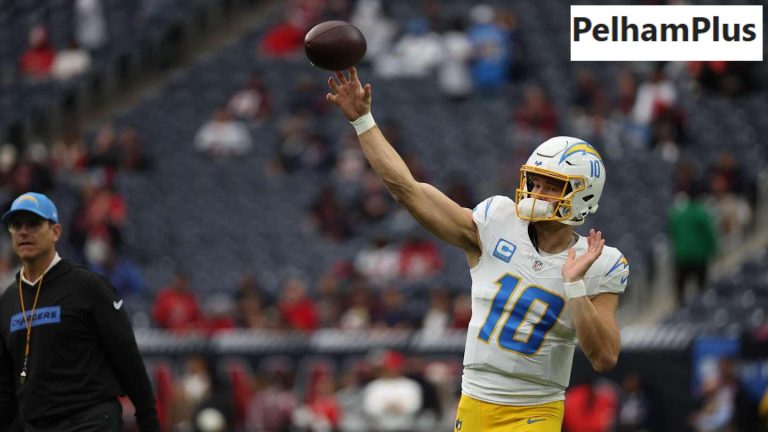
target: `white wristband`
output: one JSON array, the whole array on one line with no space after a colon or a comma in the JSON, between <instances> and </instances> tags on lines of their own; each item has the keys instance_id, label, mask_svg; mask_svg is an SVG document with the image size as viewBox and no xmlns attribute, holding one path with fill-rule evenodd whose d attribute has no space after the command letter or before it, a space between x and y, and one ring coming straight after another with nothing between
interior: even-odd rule
<instances>
[{"instance_id":1,"label":"white wristband","mask_svg":"<svg viewBox=\"0 0 768 432\"><path fill-rule=\"evenodd\" d=\"M569 282L564 283L565 289L565 293L568 299L572 299L586 296L586 286L583 280L579 280L574 282L568 283Z\"/></svg>"},{"instance_id":2,"label":"white wristband","mask_svg":"<svg viewBox=\"0 0 768 432\"><path fill-rule=\"evenodd\" d=\"M355 129L358 136L362 134L377 125L376 124L372 116L371 112L368 112L355 120L350 122Z\"/></svg>"}]
</instances>

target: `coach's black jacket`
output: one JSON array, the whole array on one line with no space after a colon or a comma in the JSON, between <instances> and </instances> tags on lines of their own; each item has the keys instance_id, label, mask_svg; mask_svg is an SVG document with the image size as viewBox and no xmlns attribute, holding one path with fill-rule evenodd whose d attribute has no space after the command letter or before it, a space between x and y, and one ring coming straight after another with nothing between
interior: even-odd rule
<instances>
[{"instance_id":1,"label":"coach's black jacket","mask_svg":"<svg viewBox=\"0 0 768 432\"><path fill-rule=\"evenodd\" d=\"M18 273L15 282L0 297L0 432L20 413L24 423L49 424L64 420L74 413L124 394L128 395L136 408L136 416L142 432L159 430L154 396L125 308L112 287L105 279L66 259L62 259L45 274L34 316L27 318L32 326L29 359L26 384L21 384L19 378L23 365L26 331L19 300ZM25 310L29 313L32 308L37 287L23 284Z\"/></svg>"}]
</instances>

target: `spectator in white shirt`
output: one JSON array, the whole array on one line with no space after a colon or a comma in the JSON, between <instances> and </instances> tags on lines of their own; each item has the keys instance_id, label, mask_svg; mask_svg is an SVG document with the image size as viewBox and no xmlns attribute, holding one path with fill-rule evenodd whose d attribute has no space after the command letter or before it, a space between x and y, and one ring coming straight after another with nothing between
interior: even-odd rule
<instances>
[{"instance_id":1,"label":"spectator in white shirt","mask_svg":"<svg viewBox=\"0 0 768 432\"><path fill-rule=\"evenodd\" d=\"M380 360L380 377L372 381L365 387L363 398L364 411L369 421L369 425L375 432L404 432L414 430L414 424L416 417L422 405L422 390L417 382L404 376L402 372L404 361L403 355L397 352L391 351L385 353Z\"/></svg>"},{"instance_id":2,"label":"spectator in white shirt","mask_svg":"<svg viewBox=\"0 0 768 432\"><path fill-rule=\"evenodd\" d=\"M211 120L204 124L195 137L195 149L201 152L217 158L243 155L247 153L251 150L253 145L249 130L245 125L233 119L232 115L228 109L224 108L219 108L214 113Z\"/></svg>"},{"instance_id":3,"label":"spectator in white shirt","mask_svg":"<svg viewBox=\"0 0 768 432\"><path fill-rule=\"evenodd\" d=\"M52 68L52 76L59 81L67 81L80 75L84 72L88 70L91 64L91 57L88 51L80 47L75 40L71 40L67 48L58 52L54 60Z\"/></svg>"}]
</instances>

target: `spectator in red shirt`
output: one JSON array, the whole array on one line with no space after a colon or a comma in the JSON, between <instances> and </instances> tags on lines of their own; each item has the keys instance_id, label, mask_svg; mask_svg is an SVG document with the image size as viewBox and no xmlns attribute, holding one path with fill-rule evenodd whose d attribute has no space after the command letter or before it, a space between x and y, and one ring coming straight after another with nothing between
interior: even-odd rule
<instances>
[{"instance_id":1,"label":"spectator in red shirt","mask_svg":"<svg viewBox=\"0 0 768 432\"><path fill-rule=\"evenodd\" d=\"M27 78L36 79L49 79L55 57L55 53L48 39L48 33L44 26L38 25L33 27L29 34L29 46L22 56L20 62L20 67L21 71Z\"/></svg>"},{"instance_id":2,"label":"spectator in red shirt","mask_svg":"<svg viewBox=\"0 0 768 432\"><path fill-rule=\"evenodd\" d=\"M308 28L304 17L299 14L294 14L288 13L285 20L268 31L261 43L261 51L267 55L277 57L289 57L300 52L304 44L304 36Z\"/></svg>"},{"instance_id":3,"label":"spectator in red shirt","mask_svg":"<svg viewBox=\"0 0 768 432\"><path fill-rule=\"evenodd\" d=\"M168 286L160 290L156 298L152 313L153 318L155 322L159 327L171 330L183 330L192 328L198 324L201 318L201 313L197 298L190 288L188 275L181 273L177 273L172 283Z\"/></svg>"},{"instance_id":4,"label":"spectator in red shirt","mask_svg":"<svg viewBox=\"0 0 768 432\"><path fill-rule=\"evenodd\" d=\"M409 236L401 248L400 253L400 273L401 277L407 280L418 280L429 277L437 273L442 267L442 262L439 250L435 243L423 237L419 234Z\"/></svg>"},{"instance_id":5,"label":"spectator in red shirt","mask_svg":"<svg viewBox=\"0 0 768 432\"><path fill-rule=\"evenodd\" d=\"M564 430L575 432L612 432L617 412L618 398L616 390L609 385L602 385L598 383L585 383L573 387L566 392L565 406Z\"/></svg>"},{"instance_id":6,"label":"spectator in red shirt","mask_svg":"<svg viewBox=\"0 0 768 432\"><path fill-rule=\"evenodd\" d=\"M288 328L300 330L316 330L318 322L316 308L314 303L306 294L307 288L305 282L298 278L290 278L283 284L282 295L278 307L282 321Z\"/></svg>"},{"instance_id":7,"label":"spectator in red shirt","mask_svg":"<svg viewBox=\"0 0 768 432\"><path fill-rule=\"evenodd\" d=\"M557 134L558 120L557 111L547 97L544 91L540 86L533 85L526 88L524 92L524 99L522 103L515 113L515 120L518 130L519 138L527 141L536 142L542 142L546 138Z\"/></svg>"}]
</instances>

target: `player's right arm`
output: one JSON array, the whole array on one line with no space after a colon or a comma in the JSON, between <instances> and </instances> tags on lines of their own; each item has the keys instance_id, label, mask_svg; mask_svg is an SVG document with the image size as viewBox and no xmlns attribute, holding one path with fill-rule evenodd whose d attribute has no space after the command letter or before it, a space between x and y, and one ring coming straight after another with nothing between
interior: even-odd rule
<instances>
[{"instance_id":1,"label":"player's right arm","mask_svg":"<svg viewBox=\"0 0 768 432\"><path fill-rule=\"evenodd\" d=\"M374 170L381 179L395 200L404 206L421 225L442 240L465 250L472 266L480 256L480 243L471 210L460 206L432 185L416 181L404 161L388 142L378 127L374 126L358 136L363 152ZM363 87L358 78L356 69L349 69L349 79L341 72L337 72L335 77L329 78L328 82L331 92L327 94L327 99L338 106L349 121L353 122L370 113L371 103L371 85L367 84Z\"/></svg>"}]
</instances>

